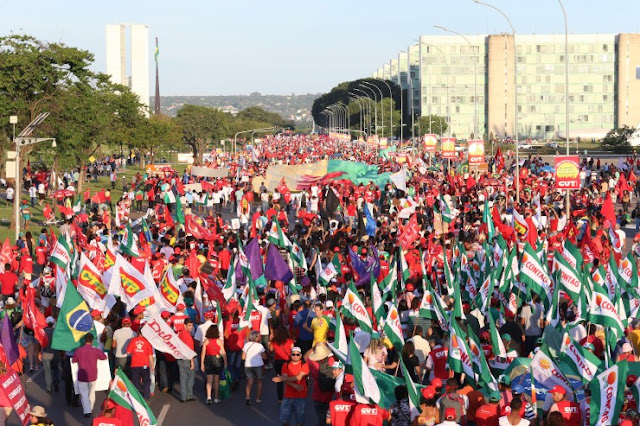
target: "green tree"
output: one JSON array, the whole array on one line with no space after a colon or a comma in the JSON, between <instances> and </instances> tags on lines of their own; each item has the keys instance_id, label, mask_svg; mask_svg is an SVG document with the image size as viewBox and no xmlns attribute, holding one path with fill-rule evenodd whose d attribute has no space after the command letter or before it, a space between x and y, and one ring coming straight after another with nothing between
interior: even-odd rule
<instances>
[{"instance_id":1,"label":"green tree","mask_svg":"<svg viewBox=\"0 0 640 426\"><path fill-rule=\"evenodd\" d=\"M219 140L229 135L229 126L232 119L231 115L212 108L192 105L186 105L179 110L176 118L177 122L182 129L182 134L183 142L191 148L194 154L194 164L202 164L202 158L207 144L213 140Z\"/></svg>"},{"instance_id":2,"label":"green tree","mask_svg":"<svg viewBox=\"0 0 640 426\"><path fill-rule=\"evenodd\" d=\"M602 147L603 149L617 153L630 153L634 150L629 141L637 129L625 125L623 127L614 129L608 132L602 142Z\"/></svg>"},{"instance_id":3,"label":"green tree","mask_svg":"<svg viewBox=\"0 0 640 426\"><path fill-rule=\"evenodd\" d=\"M163 148L178 145L182 140L182 130L178 124L176 119L162 114L156 114L142 120L135 129L132 141L132 145L141 151L142 166L145 167L146 155L149 154L149 164L154 164L156 154Z\"/></svg>"},{"instance_id":4,"label":"green tree","mask_svg":"<svg viewBox=\"0 0 640 426\"><path fill-rule=\"evenodd\" d=\"M269 123L270 125L282 127L294 127L293 123L290 122L284 119L280 114L272 112L267 111L260 107L256 106L252 106L245 109L239 112L236 118L243 120L249 120L257 122Z\"/></svg>"},{"instance_id":5,"label":"green tree","mask_svg":"<svg viewBox=\"0 0 640 426\"><path fill-rule=\"evenodd\" d=\"M446 133L448 128L448 125L445 118L440 116L434 115L430 115L426 116L422 116L419 120L415 121L414 128L417 135L430 134L442 135Z\"/></svg>"}]
</instances>

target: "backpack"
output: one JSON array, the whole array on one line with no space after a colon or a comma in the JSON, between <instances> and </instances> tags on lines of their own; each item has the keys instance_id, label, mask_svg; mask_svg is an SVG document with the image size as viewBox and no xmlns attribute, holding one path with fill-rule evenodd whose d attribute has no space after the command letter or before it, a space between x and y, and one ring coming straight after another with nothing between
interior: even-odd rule
<instances>
[{"instance_id":1,"label":"backpack","mask_svg":"<svg viewBox=\"0 0 640 426\"><path fill-rule=\"evenodd\" d=\"M455 421L460 424L467 423L463 421L465 414L465 403L463 399L459 394L455 393L456 394L446 394L442 396L440 400L441 418L444 418L444 414L447 408L454 408L456 413L456 417Z\"/></svg>"},{"instance_id":2,"label":"backpack","mask_svg":"<svg viewBox=\"0 0 640 426\"><path fill-rule=\"evenodd\" d=\"M334 391L336 381L333 377L333 370L331 365L327 361L319 364L318 380L318 384L320 391L325 392Z\"/></svg>"}]
</instances>

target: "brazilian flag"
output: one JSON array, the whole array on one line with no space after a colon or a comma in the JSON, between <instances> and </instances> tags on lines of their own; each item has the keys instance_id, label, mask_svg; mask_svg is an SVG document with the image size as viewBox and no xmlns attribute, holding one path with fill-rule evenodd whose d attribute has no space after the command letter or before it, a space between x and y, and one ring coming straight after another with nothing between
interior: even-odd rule
<instances>
[{"instance_id":1,"label":"brazilian flag","mask_svg":"<svg viewBox=\"0 0 640 426\"><path fill-rule=\"evenodd\" d=\"M97 344L97 336L90 310L87 304L78 292L76 288L71 281L67 278L67 287L52 338L51 348L54 349L68 351L74 350L84 344L83 337L88 333L92 333L96 339L94 340Z\"/></svg>"}]
</instances>

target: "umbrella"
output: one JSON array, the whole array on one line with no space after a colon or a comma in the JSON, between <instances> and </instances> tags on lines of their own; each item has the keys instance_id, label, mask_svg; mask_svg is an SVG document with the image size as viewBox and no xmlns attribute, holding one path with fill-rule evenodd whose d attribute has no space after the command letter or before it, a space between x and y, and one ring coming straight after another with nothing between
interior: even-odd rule
<instances>
[{"instance_id":1,"label":"umbrella","mask_svg":"<svg viewBox=\"0 0 640 426\"><path fill-rule=\"evenodd\" d=\"M52 198L57 198L72 197L75 195L73 191L66 189L60 189L62 190L57 190L57 191L53 193Z\"/></svg>"}]
</instances>

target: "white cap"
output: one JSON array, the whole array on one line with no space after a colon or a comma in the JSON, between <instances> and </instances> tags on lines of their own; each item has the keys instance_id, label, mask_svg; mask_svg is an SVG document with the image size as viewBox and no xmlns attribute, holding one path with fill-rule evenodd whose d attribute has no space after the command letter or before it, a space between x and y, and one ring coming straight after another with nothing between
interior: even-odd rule
<instances>
[{"instance_id":1,"label":"white cap","mask_svg":"<svg viewBox=\"0 0 640 426\"><path fill-rule=\"evenodd\" d=\"M332 308L334 305L332 301L331 300L327 300L325 304L326 308Z\"/></svg>"}]
</instances>

